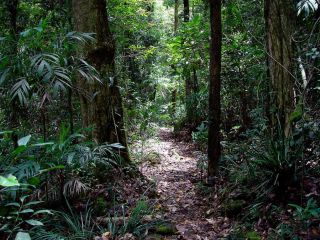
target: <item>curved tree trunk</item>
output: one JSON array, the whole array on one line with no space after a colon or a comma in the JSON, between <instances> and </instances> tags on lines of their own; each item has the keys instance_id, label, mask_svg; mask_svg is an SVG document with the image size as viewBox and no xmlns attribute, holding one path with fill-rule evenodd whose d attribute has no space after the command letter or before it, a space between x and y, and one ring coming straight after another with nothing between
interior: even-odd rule
<instances>
[{"instance_id":1,"label":"curved tree trunk","mask_svg":"<svg viewBox=\"0 0 320 240\"><path fill-rule=\"evenodd\" d=\"M126 134L124 128L122 100L115 76L115 67L114 63L115 53L115 42L109 28L106 4L106 0L73 0L72 4L75 30L81 32L90 32L95 33L96 43L86 47L85 49L81 49L81 53L85 59L97 69L101 74L103 83L96 82L98 81L88 83L85 79L79 77L77 83L79 89L81 89L80 100L84 127L93 127L92 139L100 144L105 142L114 143L120 143L127 149L120 153L125 160L129 160L127 148Z\"/></svg>"}]
</instances>

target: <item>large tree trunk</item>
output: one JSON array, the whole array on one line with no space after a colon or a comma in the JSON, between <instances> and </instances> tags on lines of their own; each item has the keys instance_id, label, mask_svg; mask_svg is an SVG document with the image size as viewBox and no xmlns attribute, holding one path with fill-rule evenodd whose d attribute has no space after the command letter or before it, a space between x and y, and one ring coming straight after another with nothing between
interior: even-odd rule
<instances>
[{"instance_id":1,"label":"large tree trunk","mask_svg":"<svg viewBox=\"0 0 320 240\"><path fill-rule=\"evenodd\" d=\"M125 160L129 160L127 148L126 134L124 128L122 100L115 76L115 68L114 64L115 52L115 43L109 28L106 4L106 0L72 0L73 8L74 24L76 31L83 32L90 32L95 33L96 43L79 50L79 53L101 73L103 83L96 82L98 81L88 83L85 79L79 77L77 83L79 89L81 89L80 101L84 127L94 126L92 136L93 140L100 144L106 142L113 143L117 142L122 144L126 149L121 154Z\"/></svg>"},{"instance_id":2,"label":"large tree trunk","mask_svg":"<svg viewBox=\"0 0 320 240\"><path fill-rule=\"evenodd\" d=\"M217 172L219 162L221 153L220 138L221 109L220 95L221 85L221 62L222 40L222 31L221 8L221 0L210 0L210 10L211 38L210 61L210 75L209 98L209 125L208 148L208 184L213 184L215 176Z\"/></svg>"},{"instance_id":3,"label":"large tree trunk","mask_svg":"<svg viewBox=\"0 0 320 240\"><path fill-rule=\"evenodd\" d=\"M265 0L265 13L267 37L268 61L269 72L271 91L271 124L274 135L283 135L287 137L290 135L291 131L290 114L292 113L294 106L294 93L293 95L294 78L292 74L293 66L293 43L292 39L295 15L292 0Z\"/></svg>"}]
</instances>

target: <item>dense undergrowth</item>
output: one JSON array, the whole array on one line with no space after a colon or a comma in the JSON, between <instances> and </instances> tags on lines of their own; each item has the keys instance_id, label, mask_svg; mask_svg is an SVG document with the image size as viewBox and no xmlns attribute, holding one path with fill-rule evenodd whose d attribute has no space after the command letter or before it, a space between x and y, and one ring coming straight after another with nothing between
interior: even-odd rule
<instances>
[{"instance_id":1,"label":"dense undergrowth","mask_svg":"<svg viewBox=\"0 0 320 240\"><path fill-rule=\"evenodd\" d=\"M179 26L174 30L174 1L137 0L133 1L108 0L109 22L117 44L114 62L122 96L131 162L124 162L120 155L124 147L117 143L98 143L92 136L94 126L83 127L79 96L85 92L75 81L80 75L88 84L106 81L113 86L114 76L106 80L88 61L77 54L77 50L95 42L95 34L74 32L72 26L70 1L32 1L20 0L16 25L12 26L12 6L0 2L1 36L0 75L0 239L57 239L121 239L126 240L146 238L148 234L162 232L166 222L157 211L157 197L154 181L142 177L138 164L161 160L158 153L148 151L148 139L153 138L161 126L173 127L176 140L194 142L198 149L198 192L208 210L204 217L222 216L232 220L232 232L226 239L317 239L320 235L320 152L318 59L319 55L318 11L307 1L298 1L298 25L295 35L297 68L295 74L295 109L289 118L292 129L290 136L286 138L283 129L270 129L267 101L270 93L265 63L263 1L224 1L223 13L224 35L222 82L222 155L215 187L206 186L208 127L209 24L208 19L208 1L192 0L190 21L183 21L182 13L178 15ZM188 76L193 83L193 92L186 96L185 80ZM187 115L188 108L192 110L191 122ZM87 98L92 102L98 92ZM182 12L182 5L177 9Z\"/></svg>"},{"instance_id":2,"label":"dense undergrowth","mask_svg":"<svg viewBox=\"0 0 320 240\"><path fill-rule=\"evenodd\" d=\"M283 138L272 141L267 132L258 132L261 126L257 126L245 132L240 133L235 130L226 135L223 143L224 151L220 175L217 179L218 186L214 192L204 185L199 186L200 193L210 193L209 202L215 201L211 208L220 211L208 211L212 214L221 214L235 221L233 232L229 239L259 239L263 238L272 239L312 239L317 238L319 233L318 228L320 214L319 191L319 160L317 156L319 140L319 126L317 120L298 121L291 139ZM206 149L204 143L207 136L207 130L201 125L193 135L193 139L201 149ZM200 157L197 164L200 170L206 168L206 160Z\"/></svg>"}]
</instances>

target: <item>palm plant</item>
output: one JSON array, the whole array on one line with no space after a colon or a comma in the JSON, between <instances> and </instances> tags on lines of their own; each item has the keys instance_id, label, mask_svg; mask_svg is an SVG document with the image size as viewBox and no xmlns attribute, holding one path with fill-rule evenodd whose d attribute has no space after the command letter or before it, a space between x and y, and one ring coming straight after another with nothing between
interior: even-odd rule
<instances>
[{"instance_id":1,"label":"palm plant","mask_svg":"<svg viewBox=\"0 0 320 240\"><path fill-rule=\"evenodd\" d=\"M61 37L62 32L47 34L50 30L47 25L41 23L38 27L29 29L21 33L19 39L14 43L17 47L17 51L11 51L12 39L8 37L4 37L0 39L0 46L5 50L0 53L0 87L7 89L10 97L10 101L15 102L19 102L21 105L26 106L31 97L38 99L38 105L39 109L43 109L53 98L58 96L62 93L66 93L68 89L75 89L81 91L74 86L73 81L75 75L80 75L88 81L100 81L98 72L83 59L76 56L74 51L76 44L86 44L94 41L93 34L85 33L71 32L67 33Z\"/></svg>"},{"instance_id":2,"label":"palm plant","mask_svg":"<svg viewBox=\"0 0 320 240\"><path fill-rule=\"evenodd\" d=\"M254 174L259 175L259 179L261 179L260 184L258 184L257 190L263 191L262 196L274 190L278 193L283 194L284 191L297 180L298 174L300 169L301 151L301 147L298 140L297 142L293 137L290 138L282 138L274 140L268 140L266 144L262 149L258 149L254 150L252 164L255 170Z\"/></svg>"}]
</instances>

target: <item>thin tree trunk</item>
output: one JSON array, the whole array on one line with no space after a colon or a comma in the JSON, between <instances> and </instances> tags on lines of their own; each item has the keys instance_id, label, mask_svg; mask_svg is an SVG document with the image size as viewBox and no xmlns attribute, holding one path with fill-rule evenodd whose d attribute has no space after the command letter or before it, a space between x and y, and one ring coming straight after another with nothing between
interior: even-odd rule
<instances>
[{"instance_id":1,"label":"thin tree trunk","mask_svg":"<svg viewBox=\"0 0 320 240\"><path fill-rule=\"evenodd\" d=\"M177 34L179 22L179 0L175 0L174 13L174 35L176 36ZM172 103L171 114L173 117L173 119L176 112L176 104L177 94L177 90L175 87L172 92L172 97L171 99ZM177 67L173 66L174 71L176 74L176 68Z\"/></svg>"},{"instance_id":2,"label":"thin tree trunk","mask_svg":"<svg viewBox=\"0 0 320 240\"><path fill-rule=\"evenodd\" d=\"M9 14L10 24L9 29L10 27L10 32L15 42L11 45L12 49L11 48L12 55L17 55L18 53L18 47L17 43L18 39L18 26L17 22L18 16L18 12L19 0L6 0L5 2L6 8ZM10 107L11 111L9 117L9 124L11 131L12 129L11 139L13 142L14 148L18 148L18 138L19 138L15 130L19 125L19 117L18 115L19 111L18 109L19 107L16 99L12 99L10 103Z\"/></svg>"},{"instance_id":3,"label":"thin tree trunk","mask_svg":"<svg viewBox=\"0 0 320 240\"><path fill-rule=\"evenodd\" d=\"M193 92L196 93L199 91L199 84L196 70L193 66L193 87L192 85L193 89Z\"/></svg>"},{"instance_id":4,"label":"thin tree trunk","mask_svg":"<svg viewBox=\"0 0 320 240\"><path fill-rule=\"evenodd\" d=\"M251 120L250 116L248 112L249 106L248 95L245 90L240 93L240 98L241 108L240 106L241 114L241 122L242 124L241 131L245 131L249 128L251 124Z\"/></svg>"},{"instance_id":5,"label":"thin tree trunk","mask_svg":"<svg viewBox=\"0 0 320 240\"><path fill-rule=\"evenodd\" d=\"M175 0L174 13L174 35L178 34L177 33L177 31L179 23L179 0Z\"/></svg>"},{"instance_id":6,"label":"thin tree trunk","mask_svg":"<svg viewBox=\"0 0 320 240\"><path fill-rule=\"evenodd\" d=\"M83 32L91 32L95 33L96 43L80 50L79 54L83 53L83 57L101 73L103 83L95 82L88 83L85 79L79 77L77 82L78 88L87 93L80 95L81 109L84 127L93 126L92 138L99 144L107 142L112 143L118 142L122 144L126 149L121 152L122 157L129 162L129 157L127 147L126 133L124 128L123 111L122 101L115 73L115 65L114 61L115 55L115 42L109 28L106 4L106 0L72 0L74 23L76 31Z\"/></svg>"},{"instance_id":7,"label":"thin tree trunk","mask_svg":"<svg viewBox=\"0 0 320 240\"><path fill-rule=\"evenodd\" d=\"M67 105L68 109L69 117L70 133L73 134L74 132L74 119L73 121L74 116L73 112L72 97L73 93L71 87L68 91L68 107Z\"/></svg>"},{"instance_id":8,"label":"thin tree trunk","mask_svg":"<svg viewBox=\"0 0 320 240\"><path fill-rule=\"evenodd\" d=\"M191 73L187 66L185 66L183 73L185 80L185 86L186 112L186 122L189 127L191 127L192 124L193 126L193 117L195 109L193 108L192 99L192 88ZM190 11L189 0L183 0L184 18L184 22L189 22L190 20Z\"/></svg>"},{"instance_id":9,"label":"thin tree trunk","mask_svg":"<svg viewBox=\"0 0 320 240\"><path fill-rule=\"evenodd\" d=\"M190 18L190 11L189 0L183 0L184 6L184 22L189 22Z\"/></svg>"},{"instance_id":10,"label":"thin tree trunk","mask_svg":"<svg viewBox=\"0 0 320 240\"><path fill-rule=\"evenodd\" d=\"M217 173L218 166L221 154L220 137L221 109L220 97L221 83L221 62L222 40L222 31L221 8L221 0L210 0L210 9L211 39L210 62L210 75L209 98L209 125L208 148L208 184L214 184L214 180Z\"/></svg>"},{"instance_id":11,"label":"thin tree trunk","mask_svg":"<svg viewBox=\"0 0 320 240\"><path fill-rule=\"evenodd\" d=\"M172 100L171 110L171 114L173 117L173 119L176 112L176 107L177 93L177 89L175 89L172 91L171 102Z\"/></svg>"},{"instance_id":12,"label":"thin tree trunk","mask_svg":"<svg viewBox=\"0 0 320 240\"><path fill-rule=\"evenodd\" d=\"M273 111L271 109L271 124L274 135L283 135L287 138L291 133L291 129L290 116L294 107L294 93L293 95L294 78L292 74L293 66L293 43L292 39L295 15L292 0L265 0L265 13L267 37L268 61L269 72L271 91L271 107Z\"/></svg>"},{"instance_id":13,"label":"thin tree trunk","mask_svg":"<svg viewBox=\"0 0 320 240\"><path fill-rule=\"evenodd\" d=\"M42 125L42 129L43 141L46 142L47 140L47 126L46 121L47 123L46 116L46 108L43 106L41 110L41 115Z\"/></svg>"}]
</instances>

